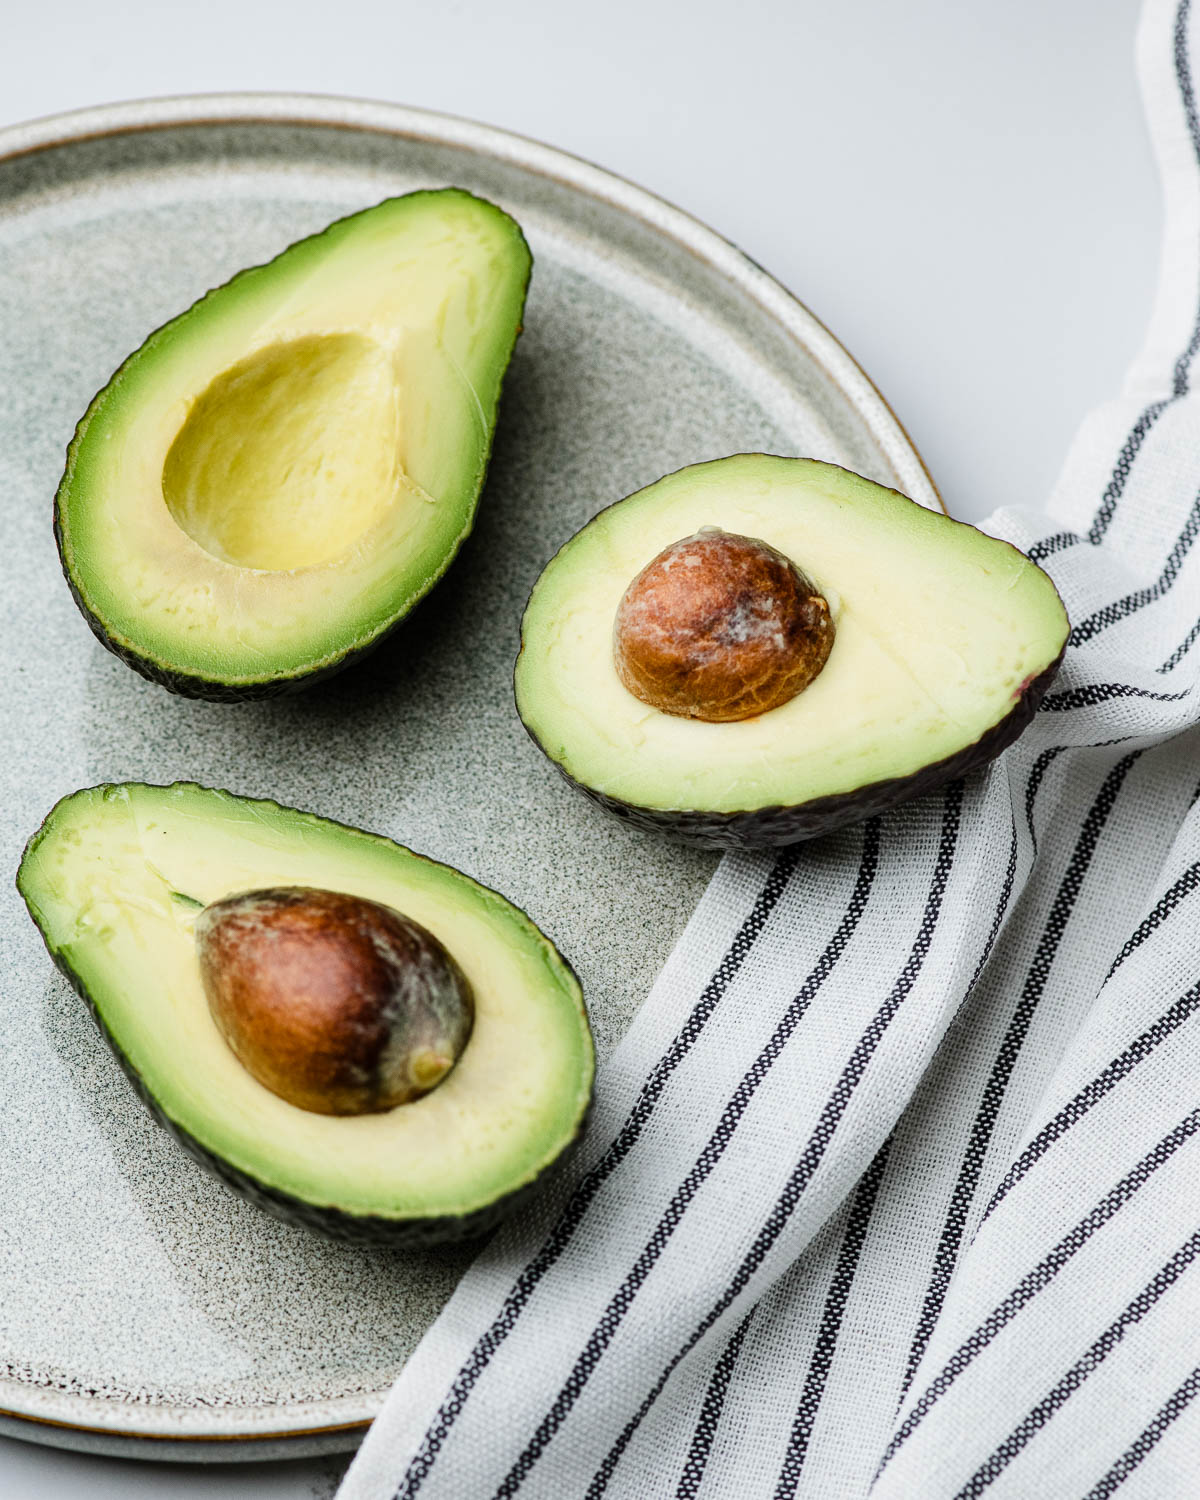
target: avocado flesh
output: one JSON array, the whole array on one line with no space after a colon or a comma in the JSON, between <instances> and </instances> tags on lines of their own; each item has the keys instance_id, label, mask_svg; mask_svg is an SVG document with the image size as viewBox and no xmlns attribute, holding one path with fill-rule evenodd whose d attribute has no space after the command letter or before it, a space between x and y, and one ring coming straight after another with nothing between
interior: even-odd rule
<instances>
[{"instance_id":1,"label":"avocado flesh","mask_svg":"<svg viewBox=\"0 0 1200 1500\"><path fill-rule=\"evenodd\" d=\"M147 339L95 397L76 432L56 501L56 530L67 580L97 636L144 674L182 692L209 697L263 696L332 669L373 644L409 610L445 570L469 530L486 469L503 375L519 331L531 261L521 230L502 210L459 189L441 189L397 197L335 223L210 293Z\"/></svg>"},{"instance_id":2,"label":"avocado flesh","mask_svg":"<svg viewBox=\"0 0 1200 1500\"><path fill-rule=\"evenodd\" d=\"M560 550L536 583L524 618L515 682L518 711L534 739L572 780L619 812L711 844L784 843L857 820L936 783L933 767L953 776L995 754L1024 726L1062 653L1068 632L1066 613L1049 577L1012 547L835 466L805 459L740 455L683 469L603 511ZM829 599L836 636L824 669L797 698L763 715L733 723L710 723L658 712L624 689L613 664L612 633L617 606L631 579L664 547L706 525L761 539L789 557Z\"/></svg>"},{"instance_id":3,"label":"avocado flesh","mask_svg":"<svg viewBox=\"0 0 1200 1500\"><path fill-rule=\"evenodd\" d=\"M284 807L183 783L163 788L131 783L77 792L58 804L25 852L17 883L54 959L90 1003L118 1056L154 1110L205 1164L274 1213L346 1238L425 1241L481 1232L577 1138L590 1101L594 1054L579 985L567 964L527 916L490 889L382 838ZM383 1113L349 1116L320 1115L289 1104L254 1080L230 1050L209 1013L197 962L193 927L202 905L247 889L297 884L356 894L391 906L430 930L457 960L473 988L476 1010L473 1035L447 1078L424 1097Z\"/></svg>"}]
</instances>

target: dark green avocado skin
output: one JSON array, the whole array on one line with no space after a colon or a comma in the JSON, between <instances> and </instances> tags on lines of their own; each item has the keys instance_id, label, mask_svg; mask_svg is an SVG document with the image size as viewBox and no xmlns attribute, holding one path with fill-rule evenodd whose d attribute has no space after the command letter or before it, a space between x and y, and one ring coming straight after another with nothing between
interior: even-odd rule
<instances>
[{"instance_id":1,"label":"dark green avocado skin","mask_svg":"<svg viewBox=\"0 0 1200 1500\"><path fill-rule=\"evenodd\" d=\"M275 1218L296 1227L311 1230L338 1241L360 1245L418 1249L479 1239L492 1233L504 1219L558 1176L561 1167L575 1152L586 1131L593 1107L594 1092L579 1120L574 1136L543 1171L516 1189L466 1215L392 1219L382 1216L352 1214L333 1206L312 1203L266 1185L208 1150L164 1111L109 1030L82 981L63 956L51 946L35 915L34 919L53 962L85 1004L119 1066L153 1117L199 1165L249 1202ZM29 841L30 847L41 837L41 828Z\"/></svg>"},{"instance_id":2,"label":"dark green avocado skin","mask_svg":"<svg viewBox=\"0 0 1200 1500\"><path fill-rule=\"evenodd\" d=\"M559 762L552 762L569 783L638 830L666 835L684 843L706 848L747 850L780 847L817 838L885 812L900 803L925 794L990 762L1019 737L1031 722L1063 659L1062 651L1053 663L1029 682L1009 713L975 742L952 755L906 776L878 781L852 791L815 799L795 806L774 806L731 812L650 809L626 803L575 781Z\"/></svg>"}]
</instances>

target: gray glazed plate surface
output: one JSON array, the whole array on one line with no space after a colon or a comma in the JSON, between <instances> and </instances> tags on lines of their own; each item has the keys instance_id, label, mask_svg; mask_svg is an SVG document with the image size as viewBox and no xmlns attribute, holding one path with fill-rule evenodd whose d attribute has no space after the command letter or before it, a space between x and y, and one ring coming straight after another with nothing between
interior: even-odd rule
<instances>
[{"instance_id":1,"label":"gray glazed plate surface","mask_svg":"<svg viewBox=\"0 0 1200 1500\"><path fill-rule=\"evenodd\" d=\"M491 129L397 107L285 96L234 96L119 105L0 132L0 454L6 722L0 901L0 1432L92 1451L196 1459L286 1456L350 1448L470 1258L464 1250L418 1254L352 1249L267 1219L194 1166L143 1111L77 998L56 975L10 882L24 843L60 795L104 780L193 780L282 801L389 835L503 890L552 935L581 974L602 1055L611 1049L688 917L713 867L713 857L629 831L572 792L526 739L512 708L511 675L524 599L543 563L594 511L684 463L753 448L840 461L936 507L936 491L894 416L834 338L769 277L716 235L649 195L575 159ZM536 258L525 327L505 386L493 462L474 535L448 576L409 624L363 665L300 696L247 706L186 702L139 678L96 644L62 582L49 512L69 436L91 395L146 334L214 285L337 217L397 192L450 182L497 200L523 224Z\"/></svg>"}]
</instances>

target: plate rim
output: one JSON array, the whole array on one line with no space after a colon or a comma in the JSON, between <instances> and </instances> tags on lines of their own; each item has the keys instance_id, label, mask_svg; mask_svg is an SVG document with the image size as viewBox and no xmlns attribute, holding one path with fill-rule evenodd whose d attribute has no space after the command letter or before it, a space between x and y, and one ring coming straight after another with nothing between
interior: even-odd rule
<instances>
[{"instance_id":1,"label":"plate rim","mask_svg":"<svg viewBox=\"0 0 1200 1500\"><path fill-rule=\"evenodd\" d=\"M904 492L927 508L946 512L942 498L923 458L896 412L856 359L806 304L742 249L696 217L619 174L520 133L435 110L334 94L282 91L225 91L149 97L55 113L0 128L0 165L93 140L203 126L273 126L320 127L419 141L489 158L544 179L627 216L683 247L759 306L770 322L795 340L854 409L878 445ZM79 1434L84 1449L89 1435L142 1442L160 1452L164 1444L245 1445L247 1458L264 1445L345 1433L349 1447L369 1425L384 1396L379 1393L288 1404L283 1410L310 1409L313 1417L298 1424L294 1416L275 1426L260 1407L260 1426L227 1432L193 1429L187 1418L214 1415L168 1404L136 1407L0 1379L0 1416L29 1426L29 1439L44 1442L37 1429ZM34 1397L23 1411L10 1405L16 1393ZM91 1421L79 1420L83 1404Z\"/></svg>"},{"instance_id":2,"label":"plate rim","mask_svg":"<svg viewBox=\"0 0 1200 1500\"><path fill-rule=\"evenodd\" d=\"M839 338L795 293L740 247L694 215L618 173L526 135L450 113L370 99L311 92L269 91L223 91L149 97L61 112L0 128L0 166L27 156L92 140L200 126L225 125L317 126L417 140L487 156L549 180L624 213L678 243L758 303L771 320L793 336L861 416L910 497L929 508L949 513L923 456L887 398Z\"/></svg>"}]
</instances>

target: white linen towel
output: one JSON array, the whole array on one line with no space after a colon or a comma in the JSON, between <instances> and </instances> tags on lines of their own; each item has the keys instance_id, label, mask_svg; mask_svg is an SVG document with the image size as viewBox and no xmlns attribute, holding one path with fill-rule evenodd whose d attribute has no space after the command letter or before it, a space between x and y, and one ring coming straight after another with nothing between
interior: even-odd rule
<instances>
[{"instance_id":1,"label":"white linen towel","mask_svg":"<svg viewBox=\"0 0 1200 1500\"><path fill-rule=\"evenodd\" d=\"M990 769L844 834L769 856L728 856L599 1084L597 1111L582 1153L556 1194L507 1227L478 1260L398 1381L343 1485L340 1500L792 1500L801 1497L1017 1497L1200 1497L1200 1054L1200 391L1200 133L1193 78L1200 75L1200 27L1187 0L1149 0L1138 41L1143 87L1166 182L1168 218L1162 283L1150 336L1121 396L1085 422L1046 514L1001 510L984 527L1029 552L1054 575L1074 626L1063 670L1027 734Z\"/></svg>"}]
</instances>

